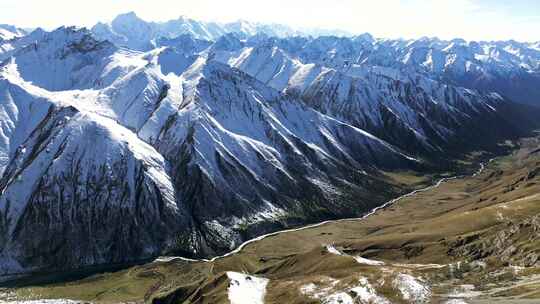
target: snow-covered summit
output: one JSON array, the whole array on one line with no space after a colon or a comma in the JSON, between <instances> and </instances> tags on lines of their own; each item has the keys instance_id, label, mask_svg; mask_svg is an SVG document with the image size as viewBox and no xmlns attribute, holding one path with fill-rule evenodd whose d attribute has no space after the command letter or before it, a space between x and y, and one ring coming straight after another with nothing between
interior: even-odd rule
<instances>
[{"instance_id":1,"label":"snow-covered summit","mask_svg":"<svg viewBox=\"0 0 540 304\"><path fill-rule=\"evenodd\" d=\"M133 11L125 14L120 14L111 23L98 23L91 29L99 39L106 39L120 46L125 46L134 49L147 51L154 47L156 39L165 38L172 39L184 34L189 34L199 39L214 41L226 34L233 33L243 38L247 38L257 34L263 34L274 37L335 35L342 36L348 34L342 31L310 29L297 30L285 25L256 23L243 20L227 23L208 22L195 20L187 17L183 17L163 22L153 22L145 21L137 16Z\"/></svg>"}]
</instances>

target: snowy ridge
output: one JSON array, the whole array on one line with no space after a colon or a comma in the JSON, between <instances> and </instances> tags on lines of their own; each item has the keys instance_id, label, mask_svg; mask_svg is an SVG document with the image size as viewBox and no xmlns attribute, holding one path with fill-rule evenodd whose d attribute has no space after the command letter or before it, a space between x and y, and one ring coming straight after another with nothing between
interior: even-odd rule
<instances>
[{"instance_id":1,"label":"snowy ridge","mask_svg":"<svg viewBox=\"0 0 540 304\"><path fill-rule=\"evenodd\" d=\"M171 20L164 22L148 22L141 19L133 12L118 15L111 23L98 23L92 29L93 33L100 39L106 39L120 46L127 47L137 50L147 51L157 46L156 41L163 38L168 39L175 38L182 35L189 34L196 38L215 41L225 34L233 33L241 37L247 37L255 35L260 35L280 37L316 35L350 35L343 31L333 30L303 29L297 30L285 25L254 23L243 20L227 23L220 23L199 21L182 16L177 19Z\"/></svg>"},{"instance_id":2,"label":"snowy ridge","mask_svg":"<svg viewBox=\"0 0 540 304\"><path fill-rule=\"evenodd\" d=\"M3 134L0 153L3 176L0 180L2 222L0 222L2 274L16 274L35 270L82 266L150 257L169 251L179 251L198 256L212 255L235 247L243 241L239 229L275 221L286 216L310 192L319 198L320 208L331 214L359 212L358 205L351 204L336 210L332 203L351 191L361 194L367 190L351 180L372 180L382 187L386 184L369 175L379 168L409 167L419 162L367 132L306 107L300 100L287 96L240 71L205 57L187 56L167 47L145 52L130 51L96 39L85 29L61 28L40 36L40 40L15 50L0 66ZM56 242L50 241L50 235L64 235L55 240L64 244L56 255L49 254ZM68 234L58 233L74 221L82 222ZM46 235L35 230L39 227L48 227ZM41 256L38 263L28 262L36 255ZM138 234L137 241L131 241L133 232ZM107 229L109 224L120 230ZM100 242L93 241L99 234Z\"/></svg>"},{"instance_id":3,"label":"snowy ridge","mask_svg":"<svg viewBox=\"0 0 540 304\"><path fill-rule=\"evenodd\" d=\"M486 129L497 140L499 130L516 131L503 115L509 104L501 95L452 86L417 73L408 74L396 69L339 68L319 62L305 63L302 56L317 59L316 54L297 55L293 50L310 40L310 47L337 46L333 39L296 38L273 40L259 35L240 40L236 34L224 34L214 43L186 36L154 40L152 25L127 14L114 22L116 34L135 34L125 42L136 43L151 37L151 46L131 45L132 50L99 39L87 29L62 27L52 32L37 30L28 35L7 41L11 48L1 54L0 73L0 250L0 274L11 275L34 271L63 270L99 264L122 263L168 254L207 259L235 254L246 245L286 226L332 218L357 218L394 202L381 203L398 190L379 171L426 169L435 153L471 145L464 135L481 136ZM376 40L366 36L354 39L354 43L371 44ZM249 24L239 23L234 27L253 32ZM177 30L173 23L167 31ZM157 42L166 44L155 48Z\"/></svg>"},{"instance_id":4,"label":"snowy ridge","mask_svg":"<svg viewBox=\"0 0 540 304\"><path fill-rule=\"evenodd\" d=\"M35 43L43 38L46 32L39 28L26 35L19 37L15 37L10 40L0 40L0 62L6 59L18 50L31 44Z\"/></svg>"},{"instance_id":5,"label":"snowy ridge","mask_svg":"<svg viewBox=\"0 0 540 304\"><path fill-rule=\"evenodd\" d=\"M240 69L270 86L287 94L302 98L305 103L319 111L366 130L411 153L426 152L434 152L444 150L453 137L459 137L461 126L475 122L478 116L493 116L498 106L504 99L496 93L483 93L468 89L452 86L417 73L407 73L397 69L362 65L349 65L334 67L327 62L303 63L300 55L291 50L292 41L287 39L278 40L272 39L253 42L242 42L238 38L228 37L227 47L217 46L211 47L210 56L216 60ZM391 135L388 131L388 124L396 129L396 133ZM338 41L349 41L344 38Z\"/></svg>"},{"instance_id":6,"label":"snowy ridge","mask_svg":"<svg viewBox=\"0 0 540 304\"><path fill-rule=\"evenodd\" d=\"M535 43L523 43L512 41L477 42L458 39L447 41L425 38L414 40L375 39L369 36L359 36L351 38L327 37L305 38L271 38L257 43L280 48L290 56L306 64L317 64L343 71L359 68L369 67L391 70L393 74L403 72L407 74L416 73L435 80L473 89L498 92L519 102L536 103L540 93L534 86L540 76L540 52ZM518 93L525 88L533 92L533 97ZM509 85L502 82L512 79L517 82Z\"/></svg>"},{"instance_id":7,"label":"snowy ridge","mask_svg":"<svg viewBox=\"0 0 540 304\"><path fill-rule=\"evenodd\" d=\"M26 35L26 31L24 30L11 25L5 24L0 24L0 41L3 40L9 40L20 37Z\"/></svg>"}]
</instances>

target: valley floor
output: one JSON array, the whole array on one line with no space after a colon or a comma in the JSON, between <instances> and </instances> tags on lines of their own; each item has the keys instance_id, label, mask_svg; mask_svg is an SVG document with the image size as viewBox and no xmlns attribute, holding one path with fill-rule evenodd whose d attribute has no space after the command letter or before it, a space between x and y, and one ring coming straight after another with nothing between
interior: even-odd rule
<instances>
[{"instance_id":1,"label":"valley floor","mask_svg":"<svg viewBox=\"0 0 540 304\"><path fill-rule=\"evenodd\" d=\"M101 303L137 302L168 303L343 303L443 303L447 304L500 303L540 303L540 141L537 137L520 141L519 146L511 155L498 158L492 162L478 175L444 182L440 186L405 198L362 220L333 222L311 228L274 235L249 244L236 254L210 262L193 262L177 258L159 259L154 262L120 271L100 274L74 281L6 289L0 293L0 302L39 299L68 299Z\"/></svg>"}]
</instances>

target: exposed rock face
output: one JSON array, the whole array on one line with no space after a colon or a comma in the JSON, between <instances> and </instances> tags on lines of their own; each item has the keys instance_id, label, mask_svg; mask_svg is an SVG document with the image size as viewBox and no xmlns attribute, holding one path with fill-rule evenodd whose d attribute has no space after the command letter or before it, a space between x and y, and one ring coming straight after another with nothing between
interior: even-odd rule
<instances>
[{"instance_id":1,"label":"exposed rock face","mask_svg":"<svg viewBox=\"0 0 540 304\"><path fill-rule=\"evenodd\" d=\"M490 257L496 257L502 263L513 265L518 265L524 267L540 266L540 257L538 254L536 245L540 242L538 235L540 228L540 216L537 215L530 218L517 222L508 222L503 228L487 237L480 237L480 235L471 235L470 237L461 239L455 242L452 249L449 253L452 255L463 256L475 260Z\"/></svg>"},{"instance_id":2,"label":"exposed rock face","mask_svg":"<svg viewBox=\"0 0 540 304\"><path fill-rule=\"evenodd\" d=\"M433 153L466 151L479 145L471 144L465 136L476 137L495 131L484 143L489 144L504 137L522 134L532 125L526 120L538 113L505 109L519 109L500 96L454 87L421 77L388 76L377 72L345 72L320 65L306 65L277 50L272 51L268 60L266 52L253 53L229 35L202 51L197 41L185 49L165 47L143 52L120 49L111 43L95 39L89 31L70 28L62 28L50 33L35 32L33 43L20 38L0 66L0 110L2 129L0 140L0 270L3 275L33 271L68 269L103 263L123 263L167 253L204 257L226 252L250 237L286 226L333 218L361 215L400 191L379 172L397 169L420 170L441 168ZM519 128L511 123L521 121Z\"/></svg>"}]
</instances>

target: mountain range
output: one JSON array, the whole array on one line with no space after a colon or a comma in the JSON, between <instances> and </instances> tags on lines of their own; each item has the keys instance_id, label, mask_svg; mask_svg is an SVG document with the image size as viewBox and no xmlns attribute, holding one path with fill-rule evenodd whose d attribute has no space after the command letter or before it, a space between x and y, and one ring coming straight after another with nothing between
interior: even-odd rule
<instances>
[{"instance_id":1,"label":"mountain range","mask_svg":"<svg viewBox=\"0 0 540 304\"><path fill-rule=\"evenodd\" d=\"M133 13L119 15L109 24L99 23L91 29L98 39L108 40L118 45L141 51L145 51L168 44L167 40L186 34L198 39L210 41L217 41L226 34L244 42L244 47L252 47L265 41L267 47L277 47L291 57L307 64L314 63L340 70L354 70L359 66L371 66L390 68L393 74L395 70L402 71L406 74L417 73L432 79L457 86L484 91L495 91L516 102L534 104L538 102L540 91L537 84L540 78L540 42L494 41L467 41L460 39L446 41L435 38L405 39L385 39L375 38L368 34L355 36L346 32L314 30L295 30L287 26L254 24L244 21L226 24L200 22L187 18L182 18L162 23L147 22L139 18Z\"/></svg>"},{"instance_id":2,"label":"mountain range","mask_svg":"<svg viewBox=\"0 0 540 304\"><path fill-rule=\"evenodd\" d=\"M404 171L426 174L461 173L472 169L459 162L471 151L484 150L495 153L505 149L499 141L522 136L539 126L538 89L540 50L533 43L442 41L428 38L414 41L376 39L367 34L348 38L333 36L301 36L283 27L236 23L224 25L198 22L185 18L163 23L147 22L127 13L107 24L101 23L89 30L71 27L16 33L0 43L0 275L11 276L34 272L76 269L92 265L128 263L168 254L207 258L230 251L247 239L282 228L330 219L361 216L393 197L409 190L389 175Z\"/></svg>"},{"instance_id":3,"label":"mountain range","mask_svg":"<svg viewBox=\"0 0 540 304\"><path fill-rule=\"evenodd\" d=\"M121 14L109 23L98 23L92 28L92 32L100 39L106 39L120 46L124 46L136 50L147 51L156 47L156 40L162 38L175 38L184 34L188 34L199 39L212 40L216 40L225 34L232 33L240 37L245 38L258 34L263 34L274 37L309 36L333 35L336 36L350 36L351 34L344 31L336 30L310 29L295 29L289 26L278 24L273 24L255 23L243 20L229 23L207 22L195 20L187 17L180 17L177 19L164 22L148 22L138 17L134 12Z\"/></svg>"}]
</instances>

